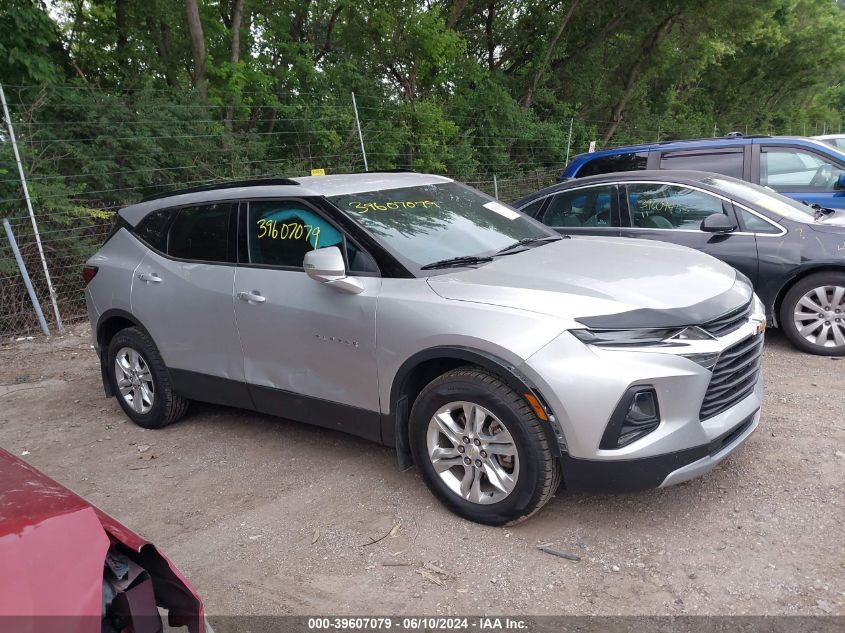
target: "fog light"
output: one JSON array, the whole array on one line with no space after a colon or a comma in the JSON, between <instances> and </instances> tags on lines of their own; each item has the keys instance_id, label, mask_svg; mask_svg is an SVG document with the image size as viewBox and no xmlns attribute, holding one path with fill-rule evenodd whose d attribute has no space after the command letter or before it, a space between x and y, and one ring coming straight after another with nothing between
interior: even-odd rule
<instances>
[{"instance_id":1,"label":"fog light","mask_svg":"<svg viewBox=\"0 0 845 633\"><path fill-rule=\"evenodd\" d=\"M660 422L659 408L656 391L651 387L632 387L626 393L615 410L602 438L599 449L614 449L621 448L643 437L657 428Z\"/></svg>"},{"instance_id":2,"label":"fog light","mask_svg":"<svg viewBox=\"0 0 845 633\"><path fill-rule=\"evenodd\" d=\"M655 396L653 391L642 391L635 394L629 409L627 419L635 423L651 421L656 417L656 403Z\"/></svg>"}]
</instances>

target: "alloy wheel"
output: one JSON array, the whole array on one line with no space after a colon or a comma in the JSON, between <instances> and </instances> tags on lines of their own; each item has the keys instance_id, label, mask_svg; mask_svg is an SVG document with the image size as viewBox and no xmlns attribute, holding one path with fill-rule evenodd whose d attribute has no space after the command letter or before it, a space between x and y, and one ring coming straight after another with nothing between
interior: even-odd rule
<instances>
[{"instance_id":1,"label":"alloy wheel","mask_svg":"<svg viewBox=\"0 0 845 633\"><path fill-rule=\"evenodd\" d=\"M467 501L480 504L489 504L501 501L513 491L519 476L519 457L514 439L500 419L484 407L471 402L457 401L442 406L431 418L427 432L427 446L429 457L436 473L451 491Z\"/></svg>"},{"instance_id":2,"label":"alloy wheel","mask_svg":"<svg viewBox=\"0 0 845 633\"><path fill-rule=\"evenodd\" d=\"M845 287L828 285L814 288L803 295L798 301L795 307L793 321L798 333L811 344L821 347L837 347L845 345Z\"/></svg>"},{"instance_id":3,"label":"alloy wheel","mask_svg":"<svg viewBox=\"0 0 845 633\"><path fill-rule=\"evenodd\" d=\"M129 347L122 347L115 356L115 372L116 384L121 395L125 402L138 414L147 414L152 408L155 397L155 387L150 369L145 359L135 350Z\"/></svg>"}]
</instances>

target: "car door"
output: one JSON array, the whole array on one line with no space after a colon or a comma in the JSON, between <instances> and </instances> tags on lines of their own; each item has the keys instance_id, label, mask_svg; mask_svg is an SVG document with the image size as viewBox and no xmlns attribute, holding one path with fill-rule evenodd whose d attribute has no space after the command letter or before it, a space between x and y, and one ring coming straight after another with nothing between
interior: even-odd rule
<instances>
[{"instance_id":1,"label":"car door","mask_svg":"<svg viewBox=\"0 0 845 633\"><path fill-rule=\"evenodd\" d=\"M537 216L539 220L562 234L575 235L595 235L618 236L618 228L619 224L617 187L614 185L601 184L568 189L548 196Z\"/></svg>"},{"instance_id":2,"label":"car door","mask_svg":"<svg viewBox=\"0 0 845 633\"><path fill-rule=\"evenodd\" d=\"M845 190L838 189L838 178L845 170L845 161L840 161L828 155L798 147L768 145L762 144L759 149L757 173L761 185L766 186L782 194L801 201L837 209L845 209Z\"/></svg>"},{"instance_id":3,"label":"car door","mask_svg":"<svg viewBox=\"0 0 845 633\"><path fill-rule=\"evenodd\" d=\"M147 330L158 348L180 393L190 398L194 389L206 392L209 377L220 379L214 383L218 388L202 399L223 402L237 406L248 406L245 388L238 389L244 379L242 354L234 320L233 287L236 264L236 203L220 202L154 212L138 225L135 233L151 247L135 271L131 293L131 310ZM235 392L224 398L228 384Z\"/></svg>"},{"instance_id":4,"label":"car door","mask_svg":"<svg viewBox=\"0 0 845 633\"><path fill-rule=\"evenodd\" d=\"M665 182L625 183L623 198L623 227L619 230L622 236L671 242L700 250L729 264L742 272L756 284L758 277L758 258L756 241L754 235L739 230L732 203L709 192L690 186ZM708 216L715 213L724 213L738 229L734 232L719 234L710 233L700 230L701 222Z\"/></svg>"},{"instance_id":5,"label":"car door","mask_svg":"<svg viewBox=\"0 0 845 633\"><path fill-rule=\"evenodd\" d=\"M382 280L373 259L311 203L297 199L247 201L241 205L239 228L240 264L235 275L235 314L243 352L243 368L256 408L272 414L343 430L374 440L380 439L378 383L376 360L376 310ZM310 278L303 270L303 258L310 250L333 246L340 248L346 258L348 274L356 276L365 290L358 294L347 294Z\"/></svg>"}]
</instances>

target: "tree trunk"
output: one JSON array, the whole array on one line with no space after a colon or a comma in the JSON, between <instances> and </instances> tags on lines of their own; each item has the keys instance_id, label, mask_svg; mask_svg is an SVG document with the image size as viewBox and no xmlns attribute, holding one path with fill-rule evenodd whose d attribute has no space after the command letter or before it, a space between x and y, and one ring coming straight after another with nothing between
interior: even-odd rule
<instances>
[{"instance_id":1,"label":"tree trunk","mask_svg":"<svg viewBox=\"0 0 845 633\"><path fill-rule=\"evenodd\" d=\"M557 31L549 44L543 59L535 74L533 79L523 101L523 107L527 108L531 106L537 89L545 73L555 49L563 33L571 19L581 0L572 0L567 11L562 20Z\"/></svg>"},{"instance_id":2,"label":"tree trunk","mask_svg":"<svg viewBox=\"0 0 845 633\"><path fill-rule=\"evenodd\" d=\"M493 37L493 25L495 18L495 0L491 0L488 5L487 15L485 22L485 30L488 58L488 67L491 71L495 69L495 43Z\"/></svg>"},{"instance_id":3,"label":"tree trunk","mask_svg":"<svg viewBox=\"0 0 845 633\"><path fill-rule=\"evenodd\" d=\"M622 120L626 108L636 86L644 65L650 59L681 13L675 13L663 20L645 39L641 48L641 53L627 73L623 85L623 92L611 111L610 123L601 139L603 144L608 142L616 132Z\"/></svg>"},{"instance_id":4,"label":"tree trunk","mask_svg":"<svg viewBox=\"0 0 845 633\"><path fill-rule=\"evenodd\" d=\"M457 23L468 4L468 0L456 0L453 6L446 24L447 29L453 29Z\"/></svg>"},{"instance_id":5,"label":"tree trunk","mask_svg":"<svg viewBox=\"0 0 845 633\"><path fill-rule=\"evenodd\" d=\"M232 8L231 27L232 33L230 53L230 62L234 67L239 62L240 54L240 34L243 11L244 0L234 0L233 10ZM234 104L230 104L227 108L225 126L228 131L232 131L232 125L234 114Z\"/></svg>"},{"instance_id":6,"label":"tree trunk","mask_svg":"<svg viewBox=\"0 0 845 633\"><path fill-rule=\"evenodd\" d=\"M174 87L178 85L176 74L173 67L173 59L171 53L171 40L169 27L163 22L158 22L151 16L147 16L146 23L149 34L155 45L158 56L161 63L166 82L170 87Z\"/></svg>"},{"instance_id":7,"label":"tree trunk","mask_svg":"<svg viewBox=\"0 0 845 633\"><path fill-rule=\"evenodd\" d=\"M125 74L128 69L127 41L126 18L126 0L116 0L115 5L116 37L116 49L118 65L121 71Z\"/></svg>"},{"instance_id":8,"label":"tree trunk","mask_svg":"<svg viewBox=\"0 0 845 633\"><path fill-rule=\"evenodd\" d=\"M197 0L185 0L186 16L191 40L191 44L194 66L192 79L193 85L197 88L199 93L203 98L207 96L207 57L203 30L198 7Z\"/></svg>"}]
</instances>

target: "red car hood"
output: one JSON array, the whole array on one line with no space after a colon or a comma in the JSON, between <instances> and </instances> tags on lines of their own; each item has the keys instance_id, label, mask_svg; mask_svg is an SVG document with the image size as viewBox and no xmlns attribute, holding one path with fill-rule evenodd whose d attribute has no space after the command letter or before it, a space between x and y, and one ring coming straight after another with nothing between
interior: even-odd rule
<instances>
[{"instance_id":1,"label":"red car hood","mask_svg":"<svg viewBox=\"0 0 845 633\"><path fill-rule=\"evenodd\" d=\"M200 633L204 620L202 601L188 582L170 561L150 543L68 489L4 450L0 448L0 559L2 566L0 577L0 622L16 622L10 630L25 632L55 631L99 633L101 624L104 562L109 546L118 542L128 550L127 554L152 576L156 603L170 611L171 625L187 625L190 633Z\"/></svg>"}]
</instances>

